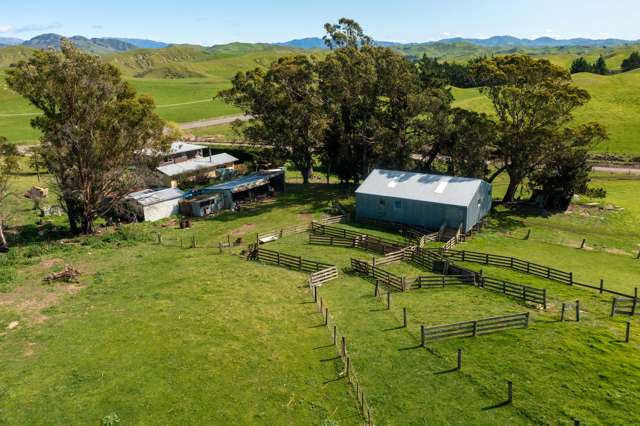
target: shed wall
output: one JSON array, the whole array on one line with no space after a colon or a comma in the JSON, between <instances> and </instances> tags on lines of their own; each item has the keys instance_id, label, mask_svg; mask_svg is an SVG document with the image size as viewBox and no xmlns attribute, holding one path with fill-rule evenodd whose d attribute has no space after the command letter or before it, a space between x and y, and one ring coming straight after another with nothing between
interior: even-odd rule
<instances>
[{"instance_id":1,"label":"shed wall","mask_svg":"<svg viewBox=\"0 0 640 426\"><path fill-rule=\"evenodd\" d=\"M467 208L463 206L458 206L446 205L415 200L401 199L390 197L356 193L356 212L358 217L403 223L410 225L419 226L430 229L437 230L446 221L447 227L456 228L462 223L466 224L468 215Z\"/></svg>"},{"instance_id":2,"label":"shed wall","mask_svg":"<svg viewBox=\"0 0 640 426\"><path fill-rule=\"evenodd\" d=\"M143 207L145 221L154 221L162 219L178 214L179 210L179 203L180 199L175 199L166 201Z\"/></svg>"}]
</instances>

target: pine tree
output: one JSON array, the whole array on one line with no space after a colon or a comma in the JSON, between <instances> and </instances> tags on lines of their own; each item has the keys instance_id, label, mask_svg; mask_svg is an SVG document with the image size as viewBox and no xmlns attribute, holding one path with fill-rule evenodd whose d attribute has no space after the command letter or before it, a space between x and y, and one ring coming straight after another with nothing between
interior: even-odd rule
<instances>
[{"instance_id":1,"label":"pine tree","mask_svg":"<svg viewBox=\"0 0 640 426\"><path fill-rule=\"evenodd\" d=\"M593 72L597 74L603 75L607 75L610 73L605 60L601 55L596 62L593 67Z\"/></svg>"},{"instance_id":2,"label":"pine tree","mask_svg":"<svg viewBox=\"0 0 640 426\"><path fill-rule=\"evenodd\" d=\"M640 53L638 51L631 53L631 54L628 58L624 59L621 65L621 68L623 72L625 72L640 68Z\"/></svg>"},{"instance_id":3,"label":"pine tree","mask_svg":"<svg viewBox=\"0 0 640 426\"><path fill-rule=\"evenodd\" d=\"M593 71L593 67L585 58L581 56L572 62L570 71L572 75L573 74L585 72L591 72Z\"/></svg>"}]
</instances>

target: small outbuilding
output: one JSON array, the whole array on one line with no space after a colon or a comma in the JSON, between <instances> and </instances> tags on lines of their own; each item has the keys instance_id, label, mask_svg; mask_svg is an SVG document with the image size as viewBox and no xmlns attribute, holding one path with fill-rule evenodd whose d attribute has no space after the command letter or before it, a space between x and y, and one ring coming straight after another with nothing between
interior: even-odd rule
<instances>
[{"instance_id":1,"label":"small outbuilding","mask_svg":"<svg viewBox=\"0 0 640 426\"><path fill-rule=\"evenodd\" d=\"M492 199L492 188L490 184L480 179L458 177L379 169L375 169L356 190L356 213L358 218L400 223L438 231L443 225L447 228L457 229L461 225L466 233L491 211Z\"/></svg>"},{"instance_id":2,"label":"small outbuilding","mask_svg":"<svg viewBox=\"0 0 640 426\"><path fill-rule=\"evenodd\" d=\"M181 203L180 210L183 214L198 217L209 215L225 209L233 209L242 204L270 196L285 189L285 169L273 169L271 170L263 170L191 192Z\"/></svg>"},{"instance_id":3,"label":"small outbuilding","mask_svg":"<svg viewBox=\"0 0 640 426\"><path fill-rule=\"evenodd\" d=\"M179 203L184 197L186 193L176 188L162 188L160 189L147 189L129 194L125 199L129 209L134 212L139 221L154 221L169 217L178 214L179 210Z\"/></svg>"},{"instance_id":4,"label":"small outbuilding","mask_svg":"<svg viewBox=\"0 0 640 426\"><path fill-rule=\"evenodd\" d=\"M156 168L166 179L171 182L171 186L176 186L177 183L190 180L199 180L211 178L224 178L228 176L232 176L234 172L234 164L240 160L226 153L222 153L205 157L195 157L181 162L167 163Z\"/></svg>"}]
</instances>

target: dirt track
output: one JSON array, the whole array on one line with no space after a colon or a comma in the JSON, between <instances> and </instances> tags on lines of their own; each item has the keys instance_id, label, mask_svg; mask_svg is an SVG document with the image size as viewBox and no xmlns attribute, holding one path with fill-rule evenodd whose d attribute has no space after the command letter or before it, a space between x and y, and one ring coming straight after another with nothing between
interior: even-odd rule
<instances>
[{"instance_id":1,"label":"dirt track","mask_svg":"<svg viewBox=\"0 0 640 426\"><path fill-rule=\"evenodd\" d=\"M180 128L185 130L206 127L231 123L236 120L247 121L252 117L240 114L238 115L221 117L217 118L206 119L197 121L182 123L179 124Z\"/></svg>"}]
</instances>

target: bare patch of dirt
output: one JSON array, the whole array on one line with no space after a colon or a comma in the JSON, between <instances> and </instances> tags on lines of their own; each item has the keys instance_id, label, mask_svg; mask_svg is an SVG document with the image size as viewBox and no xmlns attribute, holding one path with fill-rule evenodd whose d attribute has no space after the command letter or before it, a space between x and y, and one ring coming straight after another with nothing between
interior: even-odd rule
<instances>
[{"instance_id":1,"label":"bare patch of dirt","mask_svg":"<svg viewBox=\"0 0 640 426\"><path fill-rule=\"evenodd\" d=\"M298 217L304 221L305 223L307 222L311 222L313 218L313 215L310 213L298 213Z\"/></svg>"},{"instance_id":2,"label":"bare patch of dirt","mask_svg":"<svg viewBox=\"0 0 640 426\"><path fill-rule=\"evenodd\" d=\"M628 252L625 251L620 249L614 248L605 248L605 252L612 254L621 255L628 255Z\"/></svg>"},{"instance_id":3,"label":"bare patch of dirt","mask_svg":"<svg viewBox=\"0 0 640 426\"><path fill-rule=\"evenodd\" d=\"M256 228L256 224L245 224L241 226L241 227L234 230L230 233L231 236L236 237L242 236L252 231Z\"/></svg>"},{"instance_id":4,"label":"bare patch of dirt","mask_svg":"<svg viewBox=\"0 0 640 426\"><path fill-rule=\"evenodd\" d=\"M40 266L47 269L52 267L57 264L64 263L64 260L60 258L55 258L51 259L45 259L40 262Z\"/></svg>"},{"instance_id":5,"label":"bare patch of dirt","mask_svg":"<svg viewBox=\"0 0 640 426\"><path fill-rule=\"evenodd\" d=\"M26 323L33 324L39 324L46 321L49 317L42 313L42 311L58 304L65 295L72 295L78 293L84 286L77 284L68 284L51 286L35 285L27 285L15 288L12 292L6 293L0 293L0 306L6 306L19 313Z\"/></svg>"},{"instance_id":6,"label":"bare patch of dirt","mask_svg":"<svg viewBox=\"0 0 640 426\"><path fill-rule=\"evenodd\" d=\"M31 357L35 354L35 350L34 349L36 345L34 342L28 342L26 346L26 348L23 354L26 357Z\"/></svg>"}]
</instances>

